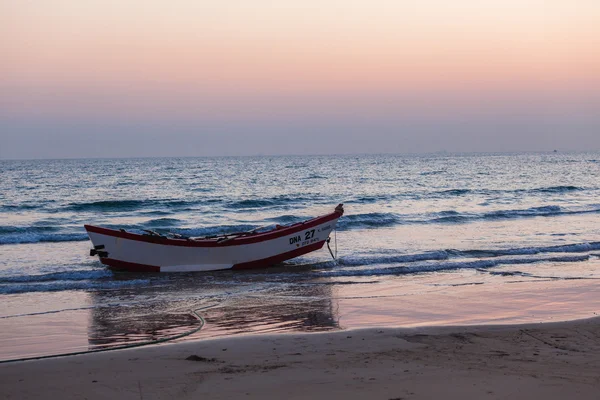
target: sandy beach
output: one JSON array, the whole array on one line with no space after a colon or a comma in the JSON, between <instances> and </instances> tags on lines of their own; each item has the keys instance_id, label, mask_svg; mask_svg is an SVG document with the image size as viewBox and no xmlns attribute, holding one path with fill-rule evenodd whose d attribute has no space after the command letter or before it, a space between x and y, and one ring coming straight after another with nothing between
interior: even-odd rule
<instances>
[{"instance_id":1,"label":"sandy beach","mask_svg":"<svg viewBox=\"0 0 600 400\"><path fill-rule=\"evenodd\" d=\"M463 399L467 398L556 399L597 399L600 392L600 318L569 322L503 326L431 327L407 329L370 329L311 334L256 335L197 341L52 359L0 364L1 394L4 399L60 398L73 399L166 399L175 398L322 399L338 398L351 399Z\"/></svg>"}]
</instances>

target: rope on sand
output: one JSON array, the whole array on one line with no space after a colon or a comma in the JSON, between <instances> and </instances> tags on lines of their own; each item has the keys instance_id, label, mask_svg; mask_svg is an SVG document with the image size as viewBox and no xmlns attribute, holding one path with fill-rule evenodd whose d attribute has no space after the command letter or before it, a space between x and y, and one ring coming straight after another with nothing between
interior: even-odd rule
<instances>
[{"instance_id":1,"label":"rope on sand","mask_svg":"<svg viewBox=\"0 0 600 400\"><path fill-rule=\"evenodd\" d=\"M214 304L209 306L199 308L190 311L193 316L199 321L200 321L199 326L189 331L170 337L131 344L108 348L90 350L65 353L51 355L37 356L16 359L0 360L0 364L6 363L53 358L87 354L118 350L127 349L162 343L174 340L191 335L201 330L205 324L205 320L197 311L203 310L217 306L219 304Z\"/></svg>"}]
</instances>

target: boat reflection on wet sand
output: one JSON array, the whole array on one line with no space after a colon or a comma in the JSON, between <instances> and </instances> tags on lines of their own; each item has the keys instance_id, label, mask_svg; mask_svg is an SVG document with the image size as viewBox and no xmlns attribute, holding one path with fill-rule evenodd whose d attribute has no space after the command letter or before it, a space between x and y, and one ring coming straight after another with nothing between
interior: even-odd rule
<instances>
[{"instance_id":1,"label":"boat reflection on wet sand","mask_svg":"<svg viewBox=\"0 0 600 400\"><path fill-rule=\"evenodd\" d=\"M90 311L88 330L89 350L123 346L164 339L197 330L202 322L191 312L196 310L206 322L201 330L180 340L206 338L228 335L256 333L307 332L327 331L339 329L332 298L332 285L309 278L302 278L302 269L310 269L311 266L279 266L271 270L233 272L223 271L209 275L201 274L182 274L162 275L151 278L151 284L134 288L130 287L90 293L94 307ZM137 279L136 274L123 274L122 279ZM286 276L293 276L290 281L284 282Z\"/></svg>"}]
</instances>

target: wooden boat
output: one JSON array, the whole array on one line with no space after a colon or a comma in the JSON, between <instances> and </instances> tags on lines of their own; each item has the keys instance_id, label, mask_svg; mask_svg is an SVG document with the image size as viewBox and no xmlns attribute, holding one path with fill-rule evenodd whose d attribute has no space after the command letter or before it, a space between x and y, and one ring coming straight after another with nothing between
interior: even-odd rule
<instances>
[{"instance_id":1,"label":"wooden boat","mask_svg":"<svg viewBox=\"0 0 600 400\"><path fill-rule=\"evenodd\" d=\"M215 270L261 268L276 264L322 248L325 243L329 241L329 235L336 225L337 221L343 214L343 205L339 204L332 213L301 222L285 226L279 226L267 231L256 230L212 237L194 238L173 234L169 235L161 235L152 231L146 231L142 234L87 225L85 228L94 247L90 252L91 256L99 256L100 261L111 268L133 271L166 272L209 271Z\"/></svg>"}]
</instances>

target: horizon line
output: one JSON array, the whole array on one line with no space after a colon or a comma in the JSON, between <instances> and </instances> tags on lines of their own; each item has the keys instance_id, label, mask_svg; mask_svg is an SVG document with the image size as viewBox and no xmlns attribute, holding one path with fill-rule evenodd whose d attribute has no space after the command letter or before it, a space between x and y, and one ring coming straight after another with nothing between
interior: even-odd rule
<instances>
[{"instance_id":1,"label":"horizon line","mask_svg":"<svg viewBox=\"0 0 600 400\"><path fill-rule=\"evenodd\" d=\"M195 156L187 155L178 156L174 155L156 156L116 156L112 157L108 156L88 157L56 157L24 158L8 158L0 157L0 161L49 161L72 160L114 160L137 159L167 159L180 158L184 159L203 158L244 158L267 157L330 157L353 156L418 156L451 155L455 156L466 155L489 155L532 154L574 154L595 153L600 152L598 149L592 150L532 150L498 151L448 151L444 150L428 152L418 152L396 153L391 152L355 153L343 153L321 154L316 153L306 154L299 154L295 153L285 154L266 154L214 155L199 155Z\"/></svg>"}]
</instances>

